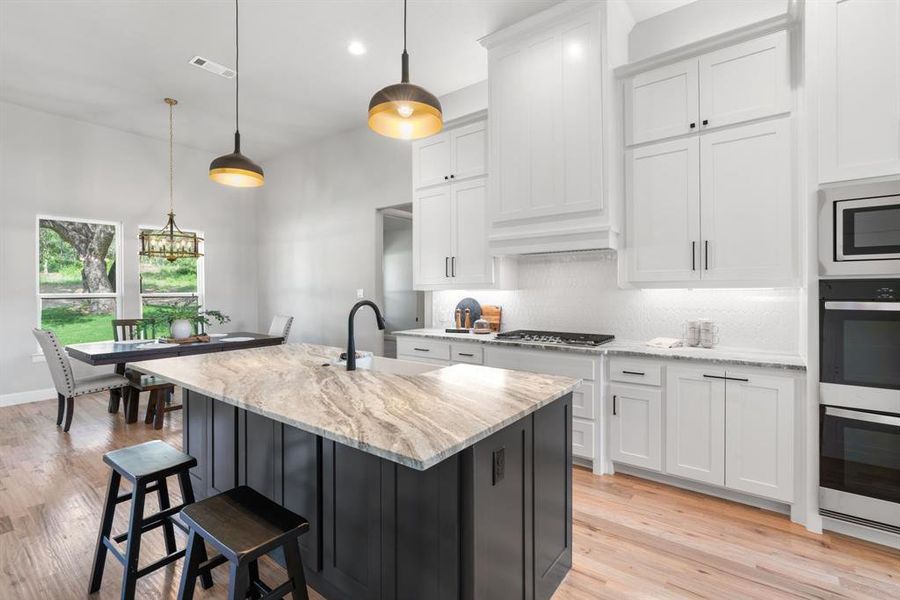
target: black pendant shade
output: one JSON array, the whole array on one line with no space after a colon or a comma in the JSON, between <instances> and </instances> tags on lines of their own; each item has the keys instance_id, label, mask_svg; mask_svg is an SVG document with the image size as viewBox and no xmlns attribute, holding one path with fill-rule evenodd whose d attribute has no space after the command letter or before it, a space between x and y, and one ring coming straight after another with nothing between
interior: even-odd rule
<instances>
[{"instance_id":1,"label":"black pendant shade","mask_svg":"<svg viewBox=\"0 0 900 600\"><path fill-rule=\"evenodd\" d=\"M232 153L220 156L212 161L209 168L209 177L215 182L233 187L259 187L264 185L264 176L263 169L253 161L241 153L239 125L239 81L240 77L239 60L239 27L238 0L235 0L235 46L236 50L235 71L235 118L234 149Z\"/></svg>"},{"instance_id":2,"label":"black pendant shade","mask_svg":"<svg viewBox=\"0 0 900 600\"><path fill-rule=\"evenodd\" d=\"M401 56L402 66L401 83L390 85L378 91L370 101L368 113L368 126L375 132L388 137L403 139L416 139L429 136L439 132L443 126L441 105L437 97L423 88L409 82L409 59L406 47L406 0L404 0L404 49Z\"/></svg>"}]
</instances>

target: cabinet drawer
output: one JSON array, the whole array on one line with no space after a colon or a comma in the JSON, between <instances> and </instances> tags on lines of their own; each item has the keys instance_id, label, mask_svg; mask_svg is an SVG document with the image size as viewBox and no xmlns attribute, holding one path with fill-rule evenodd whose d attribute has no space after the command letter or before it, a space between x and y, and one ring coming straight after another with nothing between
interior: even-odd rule
<instances>
[{"instance_id":1,"label":"cabinet drawer","mask_svg":"<svg viewBox=\"0 0 900 600\"><path fill-rule=\"evenodd\" d=\"M573 455L581 458L594 459L594 445L595 423L577 418L574 418L572 424L572 445Z\"/></svg>"},{"instance_id":2,"label":"cabinet drawer","mask_svg":"<svg viewBox=\"0 0 900 600\"><path fill-rule=\"evenodd\" d=\"M474 344L465 344L451 343L451 360L455 362L459 362L475 364L483 364L483 350L482 346Z\"/></svg>"},{"instance_id":3,"label":"cabinet drawer","mask_svg":"<svg viewBox=\"0 0 900 600\"><path fill-rule=\"evenodd\" d=\"M503 348L490 346L484 349L484 361L487 366L501 368L553 375L557 375L590 380L596 380L595 362L593 358L568 354L551 350L543 351L537 351Z\"/></svg>"},{"instance_id":4,"label":"cabinet drawer","mask_svg":"<svg viewBox=\"0 0 900 600\"><path fill-rule=\"evenodd\" d=\"M444 360L450 360L450 343L443 341L423 338L407 337L397 337L397 354L405 357Z\"/></svg>"},{"instance_id":5,"label":"cabinet drawer","mask_svg":"<svg viewBox=\"0 0 900 600\"><path fill-rule=\"evenodd\" d=\"M610 358L610 380L615 381L657 386L661 385L661 377L662 365L658 363L638 360L633 360L617 358Z\"/></svg>"},{"instance_id":6,"label":"cabinet drawer","mask_svg":"<svg viewBox=\"0 0 900 600\"><path fill-rule=\"evenodd\" d=\"M591 382L584 382L575 388L573 392L572 405L573 407L572 412L574 417L588 419L593 419L595 415L595 384Z\"/></svg>"}]
</instances>

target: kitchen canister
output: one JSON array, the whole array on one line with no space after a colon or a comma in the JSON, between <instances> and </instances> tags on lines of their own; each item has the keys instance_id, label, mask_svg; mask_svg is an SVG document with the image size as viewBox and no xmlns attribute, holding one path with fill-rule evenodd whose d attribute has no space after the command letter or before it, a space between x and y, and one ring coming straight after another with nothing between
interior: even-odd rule
<instances>
[{"instance_id":1,"label":"kitchen canister","mask_svg":"<svg viewBox=\"0 0 900 600\"><path fill-rule=\"evenodd\" d=\"M714 321L707 319L698 319L699 333L699 346L706 348L713 348L719 341L719 328Z\"/></svg>"},{"instance_id":2,"label":"kitchen canister","mask_svg":"<svg viewBox=\"0 0 900 600\"><path fill-rule=\"evenodd\" d=\"M682 333L683 345L686 347L697 347L700 341L700 330L699 321L695 320L685 320L682 325Z\"/></svg>"}]
</instances>

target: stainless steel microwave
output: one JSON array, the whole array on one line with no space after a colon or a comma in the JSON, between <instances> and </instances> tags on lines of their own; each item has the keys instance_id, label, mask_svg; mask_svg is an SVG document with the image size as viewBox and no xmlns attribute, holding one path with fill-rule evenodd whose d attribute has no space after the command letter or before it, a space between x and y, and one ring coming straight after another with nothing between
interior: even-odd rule
<instances>
[{"instance_id":1,"label":"stainless steel microwave","mask_svg":"<svg viewBox=\"0 0 900 600\"><path fill-rule=\"evenodd\" d=\"M841 200L833 202L834 218L834 261L859 261L892 260L900 259L900 195Z\"/></svg>"}]
</instances>

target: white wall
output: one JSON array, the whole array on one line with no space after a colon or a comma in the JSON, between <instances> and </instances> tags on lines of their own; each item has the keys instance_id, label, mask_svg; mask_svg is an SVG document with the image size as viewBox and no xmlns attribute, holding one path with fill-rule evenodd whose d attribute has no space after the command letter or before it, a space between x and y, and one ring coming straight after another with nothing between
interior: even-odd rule
<instances>
[{"instance_id":1,"label":"white wall","mask_svg":"<svg viewBox=\"0 0 900 600\"><path fill-rule=\"evenodd\" d=\"M411 197L411 154L409 142L384 138L363 127L318 141L266 164L267 185L263 189L257 224L259 233L259 320L264 324L276 313L295 315L290 340L345 347L348 311L356 301L356 290L362 287L367 298L376 298L376 266L380 269L381 251L376 252L376 209L409 202ZM363 309L356 318L357 349L380 351L381 339L369 309Z\"/></svg>"},{"instance_id":2,"label":"white wall","mask_svg":"<svg viewBox=\"0 0 900 600\"><path fill-rule=\"evenodd\" d=\"M797 354L799 350L800 289L747 290L743 289L701 290L653 290L621 289L617 288L616 255L612 250L571 254L523 256L519 258L518 289L513 291L445 291L433 293L433 327L452 327L454 308L460 299L471 296L483 304L496 304L502 307L502 327L503 331L524 328L578 332L609 333L626 340L648 340L657 336L680 337L682 321L691 318L708 318L716 320L720 326L721 346L736 347Z\"/></svg>"},{"instance_id":3,"label":"white wall","mask_svg":"<svg viewBox=\"0 0 900 600\"><path fill-rule=\"evenodd\" d=\"M0 102L0 341L0 397L52 387L46 363L31 360L37 348L30 329L37 325L35 245L37 214L121 221L125 258L116 266L124 271L124 294L123 317L137 317L140 313L138 273L138 226L163 224L168 207L168 142L81 122ZM211 153L177 146L175 183L177 223L183 228L203 230L206 238L206 306L218 309L233 317L229 329L256 330L257 324L255 209L259 200L256 191L226 188L209 181L207 174ZM167 132L167 108L160 102L160 134Z\"/></svg>"},{"instance_id":4,"label":"white wall","mask_svg":"<svg viewBox=\"0 0 900 600\"><path fill-rule=\"evenodd\" d=\"M684 6L637 23L632 30L629 39L629 61L634 62L747 25L787 13L789 5L793 0L697 0Z\"/></svg>"}]
</instances>

